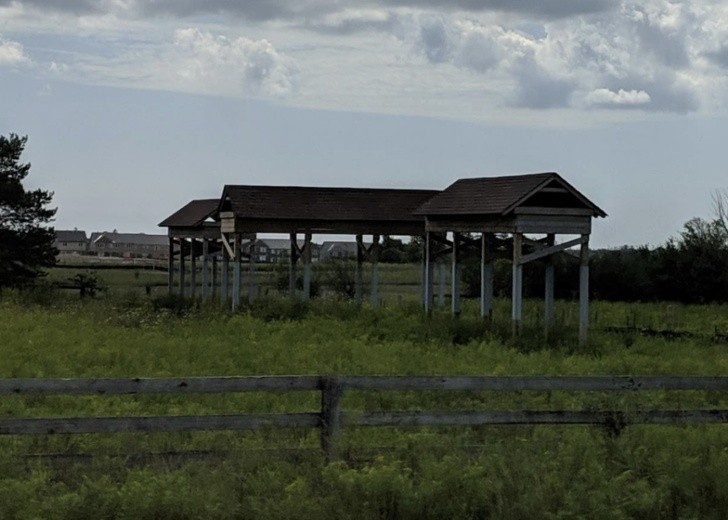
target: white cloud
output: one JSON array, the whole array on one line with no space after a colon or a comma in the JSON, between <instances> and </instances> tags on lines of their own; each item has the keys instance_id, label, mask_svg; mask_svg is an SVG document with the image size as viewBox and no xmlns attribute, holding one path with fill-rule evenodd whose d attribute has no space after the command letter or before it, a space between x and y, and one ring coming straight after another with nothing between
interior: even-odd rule
<instances>
[{"instance_id":1,"label":"white cloud","mask_svg":"<svg viewBox=\"0 0 728 520\"><path fill-rule=\"evenodd\" d=\"M45 65L36 69L81 82L231 96L258 96L284 98L286 103L305 107L404 113L484 120L526 120L530 118L551 121L556 110L590 120L647 117L649 112L687 113L697 111L720 113L728 109L728 3L724 0L697 2L678 0L487 0L373 0L328 2L324 0L274 0L263 2L140 0L0 0L0 12L6 32L23 36L23 42L32 45L25 35L43 34L42 45L32 44L34 61ZM628 117L623 110L592 112L594 106L606 109L633 109ZM193 28L179 30L181 17Z\"/></svg>"},{"instance_id":2,"label":"white cloud","mask_svg":"<svg viewBox=\"0 0 728 520\"><path fill-rule=\"evenodd\" d=\"M242 37L234 39L201 31L195 27L175 31L173 47L164 53L164 59L174 67L180 78L194 88L212 84L223 91L255 95L284 96L290 93L294 88L296 68L290 60L276 50L268 40L253 40Z\"/></svg>"},{"instance_id":3,"label":"white cloud","mask_svg":"<svg viewBox=\"0 0 728 520\"><path fill-rule=\"evenodd\" d=\"M25 53L23 46L19 43L14 41L6 40L0 37L0 66L7 65L16 65L30 62L30 60Z\"/></svg>"},{"instance_id":4,"label":"white cloud","mask_svg":"<svg viewBox=\"0 0 728 520\"><path fill-rule=\"evenodd\" d=\"M604 88L600 88L589 92L586 98L587 103L591 105L639 105L649 103L651 98L648 93L642 90L632 90L626 91L620 88L617 92Z\"/></svg>"}]
</instances>

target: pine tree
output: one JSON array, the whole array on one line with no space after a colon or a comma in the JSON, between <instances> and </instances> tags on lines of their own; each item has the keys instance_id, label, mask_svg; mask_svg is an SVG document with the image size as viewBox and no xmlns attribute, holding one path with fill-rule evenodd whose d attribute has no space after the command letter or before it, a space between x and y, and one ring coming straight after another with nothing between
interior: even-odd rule
<instances>
[{"instance_id":1,"label":"pine tree","mask_svg":"<svg viewBox=\"0 0 728 520\"><path fill-rule=\"evenodd\" d=\"M12 133L7 137L0 135L0 287L21 287L31 285L43 272L43 268L54 265L57 252L53 245L54 235L53 227L45 227L54 217L57 209L48 207L54 193L39 189L27 192L22 183L30 171L30 163L20 163L20 157L25 147L27 138Z\"/></svg>"}]
</instances>

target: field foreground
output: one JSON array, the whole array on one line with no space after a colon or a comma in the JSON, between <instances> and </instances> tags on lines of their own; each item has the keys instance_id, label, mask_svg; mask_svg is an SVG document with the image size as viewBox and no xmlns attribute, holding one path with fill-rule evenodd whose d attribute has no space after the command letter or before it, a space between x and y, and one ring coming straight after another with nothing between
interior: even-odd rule
<instances>
[{"instance_id":1,"label":"field foreground","mask_svg":"<svg viewBox=\"0 0 728 520\"><path fill-rule=\"evenodd\" d=\"M125 434L25 437L0 436L0 518L684 518L722 518L728 507L728 427L716 425L695 427L631 426L615 437L599 427L566 426L451 428L384 428L344 430L342 462L324 463L315 431L294 431ZM727 345L699 338L665 339L595 332L589 348L576 348L568 321L568 303L558 310L564 322L547 346L540 337L536 318L519 341L505 339L506 322L485 326L468 313L457 321L439 313L425 321L416 307L361 308L342 302L318 302L311 308L270 300L234 315L215 307L186 309L156 301L130 297L39 306L7 301L0 304L0 377L106 377L300 374L504 375L509 374L633 374L728 375ZM637 395L596 393L350 392L344 397L345 410L472 409L727 408L727 396L706 392L653 392ZM0 397L2 417L49 417L299 411L317 411L319 394L257 394L182 396ZM708 332L723 325L722 307L668 307L597 304L592 310L603 324L622 325L632 314L653 322L679 319L681 328Z\"/></svg>"}]
</instances>

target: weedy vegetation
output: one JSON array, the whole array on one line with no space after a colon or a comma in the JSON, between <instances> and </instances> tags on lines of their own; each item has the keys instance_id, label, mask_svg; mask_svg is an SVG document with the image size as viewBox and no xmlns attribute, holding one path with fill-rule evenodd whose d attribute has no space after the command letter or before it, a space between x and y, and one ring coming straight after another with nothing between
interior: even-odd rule
<instances>
[{"instance_id":1,"label":"weedy vegetation","mask_svg":"<svg viewBox=\"0 0 728 520\"><path fill-rule=\"evenodd\" d=\"M343 429L341 460L327 463L319 451L317 431L210 432L44 436L0 436L0 518L266 519L615 518L723 518L728 508L728 428L720 424L697 426L630 426L617 436L594 426L519 426ZM591 310L594 329L589 347L576 345L577 303L558 302L556 331L544 342L540 301L526 301L523 335L511 340L508 301L498 299L492 324L479 320L476 302L467 301L459 319L439 310L426 319L412 297L377 309L338 298L322 298L306 304L268 295L234 313L216 304L121 289L106 281L110 289L99 297L83 299L48 287L26 292L5 292L0 303L0 377L126 377L295 374L503 375L514 374L665 374L724 375L728 373L727 344L711 339L715 330L728 330L728 314L722 305L593 303ZM728 397L718 392L575 393L381 392L348 391L342 405L348 411L401 410L555 409L726 408ZM208 414L247 412L318 411L319 393L282 394L91 396L2 396L0 400L1 417L44 417ZM694 331L690 337L645 336L639 332L645 327ZM605 327L619 327L622 332L605 332Z\"/></svg>"}]
</instances>

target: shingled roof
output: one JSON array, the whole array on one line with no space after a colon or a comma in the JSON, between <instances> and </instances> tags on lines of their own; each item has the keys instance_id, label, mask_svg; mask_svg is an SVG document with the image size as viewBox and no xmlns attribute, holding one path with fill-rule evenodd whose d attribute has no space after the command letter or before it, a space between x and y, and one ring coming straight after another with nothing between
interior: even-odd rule
<instances>
[{"instance_id":1,"label":"shingled roof","mask_svg":"<svg viewBox=\"0 0 728 520\"><path fill-rule=\"evenodd\" d=\"M580 193L555 172L520 175L460 179L413 211L415 215L505 215L538 193L542 188L557 186L564 189L571 202L593 211L594 216L605 217L606 213Z\"/></svg>"},{"instance_id":2,"label":"shingled roof","mask_svg":"<svg viewBox=\"0 0 728 520\"><path fill-rule=\"evenodd\" d=\"M159 224L160 227L196 227L202 225L203 222L216 213L220 202L220 199L204 199L200 200L193 200L183 207L168 217Z\"/></svg>"},{"instance_id":3,"label":"shingled roof","mask_svg":"<svg viewBox=\"0 0 728 520\"><path fill-rule=\"evenodd\" d=\"M85 231L79 230L55 230L54 232L57 241L62 242L87 242L88 240Z\"/></svg>"},{"instance_id":4,"label":"shingled roof","mask_svg":"<svg viewBox=\"0 0 728 520\"><path fill-rule=\"evenodd\" d=\"M237 218L248 219L338 221L422 221L421 217L414 215L413 211L439 192L434 190L305 187L274 186L228 185L224 187L220 210L233 211Z\"/></svg>"}]
</instances>

